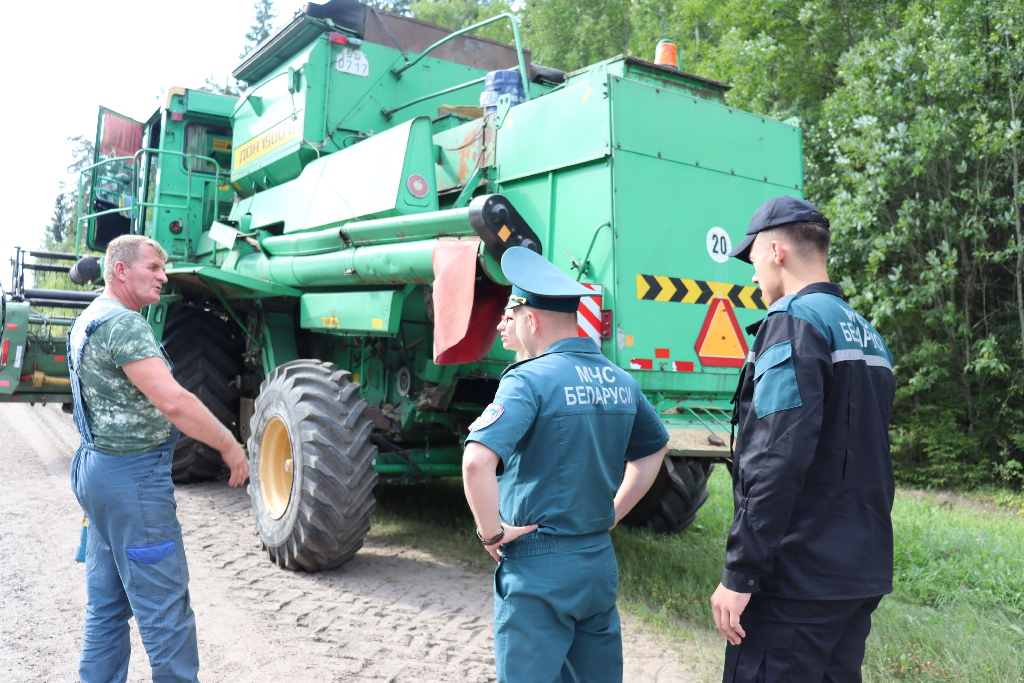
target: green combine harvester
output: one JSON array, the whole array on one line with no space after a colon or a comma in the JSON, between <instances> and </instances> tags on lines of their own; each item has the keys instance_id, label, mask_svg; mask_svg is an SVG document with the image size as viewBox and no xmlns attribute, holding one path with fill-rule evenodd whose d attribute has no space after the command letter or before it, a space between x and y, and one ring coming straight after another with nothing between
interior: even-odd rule
<instances>
[{"instance_id":1,"label":"green combine harvester","mask_svg":"<svg viewBox=\"0 0 1024 683\"><path fill-rule=\"evenodd\" d=\"M509 246L530 247L595 290L579 307L580 334L593 337L610 359L633 374L670 429L672 450L653 489L624 522L668 533L688 527L705 498L711 463L728 460L730 398L748 349L742 327L763 317L765 305L747 267L726 257L758 205L777 194L802 195L801 129L730 108L723 102L724 84L635 58L620 55L571 73L531 64L511 14L456 32L345 0L313 3L247 57L233 75L249 85L240 98L172 88L163 107L142 123L101 108L94 163L81 177L80 245L96 253L120 233L146 234L168 250L168 282L161 301L143 311L175 363L174 375L247 443L251 460L250 490L257 527L271 559L283 567L313 571L337 567L353 557L369 530L374 488L459 475L466 428L490 401L512 355L498 344L496 328L510 288L498 265ZM71 403L64 352L66 327L96 293L25 288L25 270L70 270L74 283L101 283L102 258L19 251L0 355L0 393L5 401ZM212 479L222 471L218 453L183 437L175 453L175 480ZM512 21L516 46L471 36L472 31L494 21ZM573 401L605 401L597 378L581 376Z\"/></svg>"}]
</instances>

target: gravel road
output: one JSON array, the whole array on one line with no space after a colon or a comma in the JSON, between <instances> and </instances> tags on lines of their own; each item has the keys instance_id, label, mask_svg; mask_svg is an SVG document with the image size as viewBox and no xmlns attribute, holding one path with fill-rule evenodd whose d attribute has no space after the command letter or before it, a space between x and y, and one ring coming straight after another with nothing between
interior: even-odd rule
<instances>
[{"instance_id":1,"label":"gravel road","mask_svg":"<svg viewBox=\"0 0 1024 683\"><path fill-rule=\"evenodd\" d=\"M417 550L388 544L371 533L363 550L344 568L317 574L290 572L272 565L258 546L246 491L215 483L178 487L178 510L190 564L192 600L197 619L203 681L233 683L322 683L326 681L479 682L495 680L491 633L490 574L474 573ZM58 406L0 405L0 544L6 555L0 565L0 678L7 683L75 681L85 603L84 565L73 561L82 514L70 489L68 469L78 437L71 419ZM701 642L671 641L643 632L631 619L624 620L627 681L641 683L693 683L719 653ZM149 680L148 662L133 623L133 653L129 681Z\"/></svg>"}]
</instances>

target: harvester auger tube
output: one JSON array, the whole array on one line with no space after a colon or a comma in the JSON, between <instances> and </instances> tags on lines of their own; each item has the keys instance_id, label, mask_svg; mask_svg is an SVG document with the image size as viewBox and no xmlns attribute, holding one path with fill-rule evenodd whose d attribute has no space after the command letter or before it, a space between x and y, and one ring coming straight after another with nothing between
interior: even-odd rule
<instances>
[{"instance_id":1,"label":"harvester auger tube","mask_svg":"<svg viewBox=\"0 0 1024 683\"><path fill-rule=\"evenodd\" d=\"M468 207L428 213L351 222L341 227L266 237L260 243L262 251L240 257L232 267L234 272L253 279L270 281L293 287L357 286L370 285L427 284L434 279L433 252L438 239L453 236L480 236L488 251L498 260L510 246L524 246L541 254L541 240L506 198L497 194L476 197Z\"/></svg>"}]
</instances>

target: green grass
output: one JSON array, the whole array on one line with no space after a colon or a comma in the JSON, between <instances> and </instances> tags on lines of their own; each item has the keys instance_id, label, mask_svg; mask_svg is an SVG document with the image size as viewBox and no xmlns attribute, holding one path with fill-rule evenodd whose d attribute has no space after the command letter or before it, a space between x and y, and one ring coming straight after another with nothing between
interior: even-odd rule
<instances>
[{"instance_id":1,"label":"green grass","mask_svg":"<svg viewBox=\"0 0 1024 683\"><path fill-rule=\"evenodd\" d=\"M876 613L865 659L864 675L866 683L932 682L1024 683L1024 519L1021 494L988 491L983 497L1002 506L994 513L933 495L900 491L893 511L896 545L895 592L884 600ZM702 660L701 675L708 681L719 680L723 642L714 630L708 601L720 578L727 531L732 518L731 480L724 468L717 468L709 483L709 498L692 527L671 537L622 528L612 531L621 575L620 608L675 641L694 643ZM464 499L460 480L440 480L426 485L378 489L371 536L389 544L421 548L439 559L482 573L494 568L473 534L473 520Z\"/></svg>"}]
</instances>

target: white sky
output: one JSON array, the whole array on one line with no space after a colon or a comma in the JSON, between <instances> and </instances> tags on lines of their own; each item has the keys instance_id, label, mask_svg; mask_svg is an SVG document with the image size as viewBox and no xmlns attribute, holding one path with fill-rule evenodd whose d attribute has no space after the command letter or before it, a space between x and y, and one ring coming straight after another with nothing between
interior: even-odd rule
<instances>
[{"instance_id":1,"label":"white sky","mask_svg":"<svg viewBox=\"0 0 1024 683\"><path fill-rule=\"evenodd\" d=\"M15 245L34 250L40 246L61 181L72 182L65 170L71 159L67 138L82 134L92 141L100 104L142 121L159 107L158 94L169 86L200 87L210 75L222 83L239 62L238 56L254 16L253 0L53 0L30 3L8 2L0 12L4 36L0 44L0 160L0 280L6 289L10 283L10 269L6 266ZM278 28L307 3L299 0L275 0Z\"/></svg>"}]
</instances>

